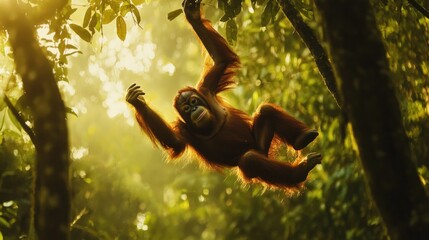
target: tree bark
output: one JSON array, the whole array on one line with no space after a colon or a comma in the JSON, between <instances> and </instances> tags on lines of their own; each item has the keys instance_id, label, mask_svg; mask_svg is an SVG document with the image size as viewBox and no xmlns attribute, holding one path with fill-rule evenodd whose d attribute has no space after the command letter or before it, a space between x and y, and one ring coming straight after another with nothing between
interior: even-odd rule
<instances>
[{"instance_id":1,"label":"tree bark","mask_svg":"<svg viewBox=\"0 0 429 240\"><path fill-rule=\"evenodd\" d=\"M0 23L6 27L9 35L9 40L13 50L17 73L22 77L23 87L28 97L34 120L35 145L36 151L34 201L34 217L36 234L39 240L52 239L69 239L70 200L69 185L69 155L68 136L65 107L61 97L53 71L48 60L39 45L32 25L24 13L19 10L17 6L9 2L0 4Z\"/></svg>"},{"instance_id":2,"label":"tree bark","mask_svg":"<svg viewBox=\"0 0 429 240\"><path fill-rule=\"evenodd\" d=\"M339 89L344 101L344 109L352 125L353 133L357 143L368 186L387 228L388 232L392 239L423 239L429 237L429 201L418 175L409 143L403 125L398 101L395 95L392 77L390 72L385 49L370 4L368 0L351 1L343 0L317 0L316 4L320 14L329 47L329 51L338 82Z\"/></svg>"},{"instance_id":3,"label":"tree bark","mask_svg":"<svg viewBox=\"0 0 429 240\"><path fill-rule=\"evenodd\" d=\"M339 107L342 108L342 103L336 82L334 73L326 52L318 40L312 29L307 25L293 3L289 0L277 0L278 4L280 5L283 12L289 20L294 28L302 39L310 51L314 58L317 66L326 86L333 96Z\"/></svg>"}]
</instances>

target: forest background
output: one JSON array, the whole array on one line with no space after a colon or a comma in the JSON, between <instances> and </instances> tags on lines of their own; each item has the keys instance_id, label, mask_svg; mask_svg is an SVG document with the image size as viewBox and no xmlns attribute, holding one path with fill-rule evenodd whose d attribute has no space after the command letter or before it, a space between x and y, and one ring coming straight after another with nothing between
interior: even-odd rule
<instances>
[{"instance_id":1,"label":"forest background","mask_svg":"<svg viewBox=\"0 0 429 240\"><path fill-rule=\"evenodd\" d=\"M128 0L18 1L20 6L11 6L18 17L14 19L5 0L1 2L0 69L0 239L42 239L50 234L77 239L376 239L427 236L429 221L428 186L429 170L429 4L424 1L333 1L287 0L203 1L206 15L241 57L242 66L237 78L237 88L223 95L233 105L251 114L261 102L269 101L278 104L321 132L318 140L300 155L316 150L324 155L323 164L311 172L309 180L301 193L290 196L279 190L265 188L259 185L243 185L233 170L214 172L201 168L193 155L186 155L180 160L167 163L165 154L159 149L154 148L138 128L124 98L127 86L135 82L143 86L147 101L170 121L176 119L171 101L181 87L195 84L203 65L199 43L181 13L181 0ZM67 113L66 118L48 119L60 129L53 136L66 141L51 141L64 144L52 153L60 158L43 157L43 140L49 143L51 134L41 133L38 123L48 122L39 116L43 105L36 101L41 84L31 85L32 70L43 77L39 83L54 81L50 89L60 88L61 96L46 105L54 113ZM46 188L64 198L59 203L44 195ZM286 161L298 155L282 148L279 156ZM55 170L54 181L43 174L47 169ZM34 26L37 38L33 38L29 26ZM24 38L15 38L13 32L23 33ZM64 119L69 131L60 128ZM46 55L49 65L42 61ZM29 64L29 59L38 64Z\"/></svg>"}]
</instances>

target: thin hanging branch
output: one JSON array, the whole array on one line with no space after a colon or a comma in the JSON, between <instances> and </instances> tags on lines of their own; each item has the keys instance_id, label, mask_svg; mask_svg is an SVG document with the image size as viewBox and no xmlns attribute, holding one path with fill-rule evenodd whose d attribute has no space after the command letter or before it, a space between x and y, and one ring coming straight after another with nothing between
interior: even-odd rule
<instances>
[{"instance_id":1,"label":"thin hanging branch","mask_svg":"<svg viewBox=\"0 0 429 240\"><path fill-rule=\"evenodd\" d=\"M4 96L4 100L7 106L11 111L13 115L17 120L25 132L27 133L31 140L34 145L36 145L36 137L32 129L27 125L25 121L14 106L10 100L5 94Z\"/></svg>"},{"instance_id":2,"label":"thin hanging branch","mask_svg":"<svg viewBox=\"0 0 429 240\"><path fill-rule=\"evenodd\" d=\"M310 51L314 58L317 66L326 86L333 96L337 103L340 108L342 107L342 103L337 87L334 73L326 52L316 37L313 31L304 21L299 12L294 5L290 0L276 0L281 7L283 12L289 20L304 42Z\"/></svg>"},{"instance_id":3,"label":"thin hanging branch","mask_svg":"<svg viewBox=\"0 0 429 240\"><path fill-rule=\"evenodd\" d=\"M408 0L408 3L412 6L423 15L427 18L429 19L429 11L419 4L414 0Z\"/></svg>"}]
</instances>

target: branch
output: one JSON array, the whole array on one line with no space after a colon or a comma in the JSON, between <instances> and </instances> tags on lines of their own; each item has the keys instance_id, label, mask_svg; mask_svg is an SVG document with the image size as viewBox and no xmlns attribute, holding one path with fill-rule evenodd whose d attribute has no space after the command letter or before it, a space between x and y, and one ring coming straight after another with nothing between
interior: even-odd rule
<instances>
[{"instance_id":1,"label":"branch","mask_svg":"<svg viewBox=\"0 0 429 240\"><path fill-rule=\"evenodd\" d=\"M34 145L36 145L36 137L32 129L27 125L25 121L14 106L10 100L5 94L4 96L4 100L7 106L11 111L14 116L17 120L25 132L27 133L31 140Z\"/></svg>"},{"instance_id":2,"label":"branch","mask_svg":"<svg viewBox=\"0 0 429 240\"><path fill-rule=\"evenodd\" d=\"M312 30L304 21L299 12L294 5L290 0L277 0L278 4L281 6L282 10L302 39L312 54L315 60L317 66L326 86L333 96L339 107L342 108L342 102L339 94L338 89L332 67L326 52L321 45Z\"/></svg>"},{"instance_id":3,"label":"branch","mask_svg":"<svg viewBox=\"0 0 429 240\"><path fill-rule=\"evenodd\" d=\"M412 6L423 15L427 18L429 19L429 11L424 8L424 7L420 5L414 0L408 0L408 3Z\"/></svg>"}]
</instances>

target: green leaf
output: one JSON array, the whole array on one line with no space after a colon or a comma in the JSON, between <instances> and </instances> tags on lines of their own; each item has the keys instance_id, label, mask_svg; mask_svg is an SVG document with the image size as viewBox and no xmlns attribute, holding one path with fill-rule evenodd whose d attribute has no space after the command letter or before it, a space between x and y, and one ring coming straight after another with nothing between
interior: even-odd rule
<instances>
[{"instance_id":1,"label":"green leaf","mask_svg":"<svg viewBox=\"0 0 429 240\"><path fill-rule=\"evenodd\" d=\"M275 1L273 0L269 0L267 3L261 16L261 26L267 26L269 23L274 21L276 15L280 9L280 8L279 4Z\"/></svg>"},{"instance_id":2,"label":"green leaf","mask_svg":"<svg viewBox=\"0 0 429 240\"><path fill-rule=\"evenodd\" d=\"M80 26L75 24L71 24L69 25L72 30L83 40L87 42L90 42L92 37L91 33L87 30Z\"/></svg>"},{"instance_id":3,"label":"green leaf","mask_svg":"<svg viewBox=\"0 0 429 240\"><path fill-rule=\"evenodd\" d=\"M92 11L92 7L89 7L86 12L84 18L83 25L82 23L83 28L86 28L88 25L91 18Z\"/></svg>"},{"instance_id":4,"label":"green leaf","mask_svg":"<svg viewBox=\"0 0 429 240\"><path fill-rule=\"evenodd\" d=\"M117 13L119 13L120 9L120 3L117 1L111 1L110 4L110 6L113 10L114 11Z\"/></svg>"},{"instance_id":5,"label":"green leaf","mask_svg":"<svg viewBox=\"0 0 429 240\"><path fill-rule=\"evenodd\" d=\"M172 21L174 19L180 15L183 11L182 9L178 9L173 11L168 13L168 20Z\"/></svg>"},{"instance_id":6,"label":"green leaf","mask_svg":"<svg viewBox=\"0 0 429 240\"><path fill-rule=\"evenodd\" d=\"M219 21L224 22L226 22L231 19L229 15L225 14L224 14Z\"/></svg>"},{"instance_id":7,"label":"green leaf","mask_svg":"<svg viewBox=\"0 0 429 240\"><path fill-rule=\"evenodd\" d=\"M71 37L69 31L69 29L65 26L63 26L59 37L63 39L69 38Z\"/></svg>"},{"instance_id":8,"label":"green leaf","mask_svg":"<svg viewBox=\"0 0 429 240\"><path fill-rule=\"evenodd\" d=\"M66 114L67 113L73 115L77 117L78 117L77 113L71 108L69 107L65 107Z\"/></svg>"},{"instance_id":9,"label":"green leaf","mask_svg":"<svg viewBox=\"0 0 429 240\"><path fill-rule=\"evenodd\" d=\"M270 22L272 18L272 12L273 0L269 0L269 1L265 7L265 8L261 16L261 26L267 26Z\"/></svg>"},{"instance_id":10,"label":"green leaf","mask_svg":"<svg viewBox=\"0 0 429 240\"><path fill-rule=\"evenodd\" d=\"M62 41L59 43L58 50L60 54L63 54L64 52L66 47L65 42L66 41Z\"/></svg>"},{"instance_id":11,"label":"green leaf","mask_svg":"<svg viewBox=\"0 0 429 240\"><path fill-rule=\"evenodd\" d=\"M231 8L234 15L234 17L238 15L241 11L242 5L242 0L234 0L236 1L231 1Z\"/></svg>"},{"instance_id":12,"label":"green leaf","mask_svg":"<svg viewBox=\"0 0 429 240\"><path fill-rule=\"evenodd\" d=\"M73 13L77 11L77 8L72 8L69 6L65 8L64 8L66 12L65 12L63 16L64 16L64 18L68 19Z\"/></svg>"},{"instance_id":13,"label":"green leaf","mask_svg":"<svg viewBox=\"0 0 429 240\"><path fill-rule=\"evenodd\" d=\"M68 53L64 54L64 56L70 56L77 53L79 54L83 54L83 52L79 51L75 51Z\"/></svg>"},{"instance_id":14,"label":"green leaf","mask_svg":"<svg viewBox=\"0 0 429 240\"><path fill-rule=\"evenodd\" d=\"M120 11L120 15L122 16L126 16L126 14L128 14L131 10L130 4L125 3L121 6Z\"/></svg>"},{"instance_id":15,"label":"green leaf","mask_svg":"<svg viewBox=\"0 0 429 240\"><path fill-rule=\"evenodd\" d=\"M71 44L67 44L66 47L66 49L79 49L77 47Z\"/></svg>"},{"instance_id":16,"label":"green leaf","mask_svg":"<svg viewBox=\"0 0 429 240\"><path fill-rule=\"evenodd\" d=\"M225 7L228 6L228 1L226 0L218 0L218 8L225 11Z\"/></svg>"},{"instance_id":17,"label":"green leaf","mask_svg":"<svg viewBox=\"0 0 429 240\"><path fill-rule=\"evenodd\" d=\"M141 22L141 18L140 13L137 8L136 6L132 5L130 5L131 10L136 19L137 24L139 24Z\"/></svg>"},{"instance_id":18,"label":"green leaf","mask_svg":"<svg viewBox=\"0 0 429 240\"><path fill-rule=\"evenodd\" d=\"M11 224L5 219L1 217L0 218L0 225L4 228L10 228L11 226ZM2 234L1 236L1 240L3 238Z\"/></svg>"},{"instance_id":19,"label":"green leaf","mask_svg":"<svg viewBox=\"0 0 429 240\"><path fill-rule=\"evenodd\" d=\"M144 3L145 3L145 0L132 0L133 3L137 5Z\"/></svg>"},{"instance_id":20,"label":"green leaf","mask_svg":"<svg viewBox=\"0 0 429 240\"><path fill-rule=\"evenodd\" d=\"M122 16L118 16L116 19L117 31L117 36L123 41L125 40L127 32L126 25L126 23Z\"/></svg>"},{"instance_id":21,"label":"green leaf","mask_svg":"<svg viewBox=\"0 0 429 240\"><path fill-rule=\"evenodd\" d=\"M113 21L116 17L117 16L115 12L111 9L107 9L103 12L102 19L102 24L108 24Z\"/></svg>"},{"instance_id":22,"label":"green leaf","mask_svg":"<svg viewBox=\"0 0 429 240\"><path fill-rule=\"evenodd\" d=\"M237 35L238 31L237 26L235 20L232 19L228 21L226 25L226 35L228 42L232 45L234 45L236 43L237 39Z\"/></svg>"},{"instance_id":23,"label":"green leaf","mask_svg":"<svg viewBox=\"0 0 429 240\"><path fill-rule=\"evenodd\" d=\"M91 32L92 32L93 35L95 31L95 26L97 25L99 17L97 13L94 13L91 19L88 27Z\"/></svg>"},{"instance_id":24,"label":"green leaf","mask_svg":"<svg viewBox=\"0 0 429 240\"><path fill-rule=\"evenodd\" d=\"M231 19L235 17L236 15L234 14L234 10L232 6L230 5L225 5L225 10L224 8L225 15L229 17Z\"/></svg>"},{"instance_id":25,"label":"green leaf","mask_svg":"<svg viewBox=\"0 0 429 240\"><path fill-rule=\"evenodd\" d=\"M20 96L17 100L15 104L15 105L19 111L21 111L25 109L29 108L29 101L27 95L28 94L24 94Z\"/></svg>"},{"instance_id":26,"label":"green leaf","mask_svg":"<svg viewBox=\"0 0 429 240\"><path fill-rule=\"evenodd\" d=\"M273 23L275 19L275 17L279 11L280 9L280 5L276 3L275 2L272 6L271 12L271 16Z\"/></svg>"}]
</instances>

